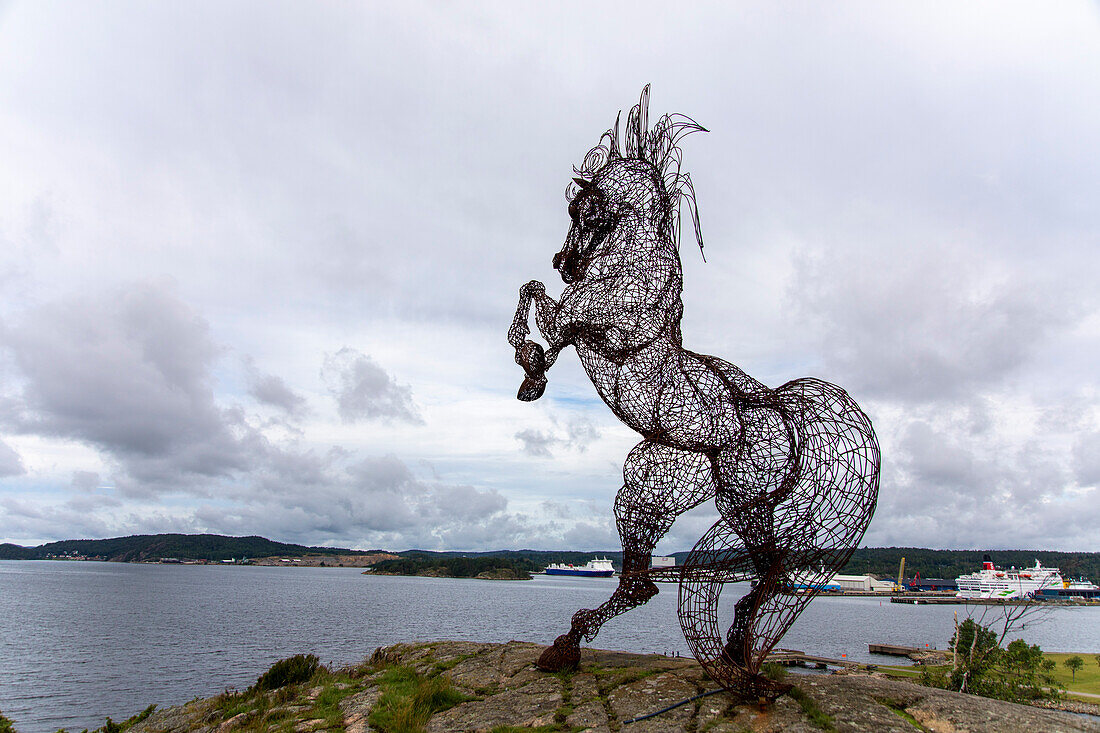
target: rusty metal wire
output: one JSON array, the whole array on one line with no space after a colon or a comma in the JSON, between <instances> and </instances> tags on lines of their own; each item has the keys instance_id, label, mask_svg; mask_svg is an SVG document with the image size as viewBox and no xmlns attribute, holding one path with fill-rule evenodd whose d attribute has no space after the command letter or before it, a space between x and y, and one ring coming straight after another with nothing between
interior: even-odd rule
<instances>
[{"instance_id":1,"label":"rusty metal wire","mask_svg":"<svg viewBox=\"0 0 1100 733\"><path fill-rule=\"evenodd\" d=\"M686 204L700 250L703 243L690 175L681 172L681 138L705 129L684 115L664 115L649 127L647 84L620 137L619 118L585 157L567 191L571 222L564 246L552 260L566 286L558 301L550 298L537 280L523 286L508 338L526 375L517 396L526 402L540 398L547 385L546 373L566 346L573 345L598 394L619 419L643 437L627 457L614 510L624 554L619 586L604 605L576 612L570 627L538 661L541 668L554 671L577 666L580 641L591 641L606 621L651 599L658 591L654 577L679 580L679 618L690 650L711 676L723 686L746 695L775 697L787 687L759 675L764 660L814 594L788 592L796 584L813 586L842 568L861 539L875 508L879 481L879 446L869 419L840 387L812 378L796 379L772 390L722 359L684 349L680 333L682 277L679 249L682 204ZM713 499L720 516L678 569L650 571L653 548L681 513ZM724 587L735 581L753 581L752 589L734 604L732 621L724 635L719 620L719 599ZM531 309L547 348L527 339Z\"/></svg>"}]
</instances>

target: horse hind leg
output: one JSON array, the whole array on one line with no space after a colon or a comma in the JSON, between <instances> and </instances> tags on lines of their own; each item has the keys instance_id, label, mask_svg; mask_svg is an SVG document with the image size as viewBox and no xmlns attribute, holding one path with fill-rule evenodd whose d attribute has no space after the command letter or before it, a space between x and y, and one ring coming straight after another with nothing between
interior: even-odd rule
<instances>
[{"instance_id":1,"label":"horse hind leg","mask_svg":"<svg viewBox=\"0 0 1100 733\"><path fill-rule=\"evenodd\" d=\"M645 603L660 592L657 585L646 576L656 544L670 528L678 515L715 496L716 484L712 463L706 455L644 441L630 452L624 466L624 483L615 500L616 522L623 549L623 564L618 586L609 599L595 609L582 609L573 615L569 632L559 637L537 662L538 668L549 671L575 668L579 662L579 645L581 641L592 641L604 623L614 617Z\"/></svg>"},{"instance_id":2,"label":"horse hind leg","mask_svg":"<svg viewBox=\"0 0 1100 733\"><path fill-rule=\"evenodd\" d=\"M800 609L786 614L772 606L779 595L781 581L785 573L781 556L744 545L739 532L724 519L719 519L697 544L685 563L680 587L679 616L685 638L693 654L712 678L728 689L750 697L766 697L772 699L787 691L790 686L767 679L759 673L764 658ZM718 617L718 599L727 584L745 580L755 576L759 581L734 607L734 620L724 640ZM781 619L771 617L775 611L780 611ZM783 622L773 628L775 620Z\"/></svg>"}]
</instances>

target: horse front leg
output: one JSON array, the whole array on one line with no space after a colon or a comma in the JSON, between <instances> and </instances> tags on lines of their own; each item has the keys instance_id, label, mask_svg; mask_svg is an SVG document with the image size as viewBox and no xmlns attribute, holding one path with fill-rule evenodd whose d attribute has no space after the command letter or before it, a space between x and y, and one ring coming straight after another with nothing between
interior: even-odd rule
<instances>
[{"instance_id":1,"label":"horse front leg","mask_svg":"<svg viewBox=\"0 0 1100 733\"><path fill-rule=\"evenodd\" d=\"M609 599L595 609L582 609L573 615L569 632L557 638L552 646L543 653L536 664L541 670L552 671L575 668L579 664L581 640L592 641L604 623L614 617L645 603L660 592L658 587L647 575L655 546L671 527L677 516L714 496L717 489L712 464L707 456L645 441L632 450L624 466L624 485L616 497L615 512L617 527L623 547L623 563L618 586Z\"/></svg>"},{"instance_id":2,"label":"horse front leg","mask_svg":"<svg viewBox=\"0 0 1100 733\"><path fill-rule=\"evenodd\" d=\"M531 281L521 288L516 313L508 334L509 342L515 349L515 362L524 369L526 375L516 397L523 401L534 401L543 395L547 382L545 372L553 364L561 350L571 342L565 330L558 327L559 304L545 294L545 287L540 281ZM528 323L532 303L536 312L536 324L550 347L545 351L539 343L525 339L530 332Z\"/></svg>"}]
</instances>

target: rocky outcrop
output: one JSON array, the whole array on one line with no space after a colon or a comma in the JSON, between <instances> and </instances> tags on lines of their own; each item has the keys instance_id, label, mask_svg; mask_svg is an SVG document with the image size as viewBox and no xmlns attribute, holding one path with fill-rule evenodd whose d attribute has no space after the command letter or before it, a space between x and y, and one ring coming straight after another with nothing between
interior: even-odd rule
<instances>
[{"instance_id":1,"label":"rocky outcrop","mask_svg":"<svg viewBox=\"0 0 1100 733\"><path fill-rule=\"evenodd\" d=\"M533 664L545 647L528 643L437 642L387 647L363 664L300 686L260 694L253 710L223 696L157 712L129 729L135 733L231 733L236 730L372 732L370 713L392 689L387 687L397 669L408 678L441 680L461 701L431 714L422 724L431 733L455 731L489 731L500 726L546 730L643 733L660 732L757 733L837 731L914 733L921 730L936 733L971 731L1100 731L1100 724L1085 717L928 688L874 674L789 675L797 691L762 708L758 702L740 700L726 691L706 695L717 687L693 660L584 649L579 670L571 674L548 674L536 670Z\"/></svg>"}]
</instances>

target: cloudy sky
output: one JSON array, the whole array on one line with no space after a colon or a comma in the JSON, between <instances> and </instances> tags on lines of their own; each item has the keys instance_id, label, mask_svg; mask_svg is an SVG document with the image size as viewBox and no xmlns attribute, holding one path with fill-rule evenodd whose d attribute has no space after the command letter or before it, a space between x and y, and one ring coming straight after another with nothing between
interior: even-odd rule
<instances>
[{"instance_id":1,"label":"cloudy sky","mask_svg":"<svg viewBox=\"0 0 1100 733\"><path fill-rule=\"evenodd\" d=\"M597 399L571 351L562 355L540 402L515 400L522 374L505 339L520 284L536 277L561 292L550 262L568 227L563 192L572 168L649 81L653 113L685 112L712 131L685 140L684 166L695 179L708 262L685 246L685 346L726 358L770 385L811 374L845 386L873 418L883 447L883 490L865 544L1100 550L1100 14L1095 3L600 4L580 3L54 3L0 3L0 540L20 543L165 531L252 534L311 544L400 549L616 548L611 509L625 454L637 440ZM680 519L660 550L689 550L713 516L704 508Z\"/></svg>"}]
</instances>

